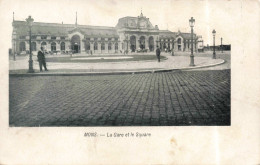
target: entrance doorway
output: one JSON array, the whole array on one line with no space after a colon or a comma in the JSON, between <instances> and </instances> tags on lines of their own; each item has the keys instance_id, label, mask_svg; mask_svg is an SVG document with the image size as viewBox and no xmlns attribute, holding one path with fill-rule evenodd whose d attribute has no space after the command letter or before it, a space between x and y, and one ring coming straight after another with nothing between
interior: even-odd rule
<instances>
[{"instance_id":1,"label":"entrance doorway","mask_svg":"<svg viewBox=\"0 0 260 165\"><path fill-rule=\"evenodd\" d=\"M71 48L74 54L75 53L80 53L80 47L81 49L80 45L81 47L80 42L80 36L78 35L74 35L71 39Z\"/></svg>"},{"instance_id":2,"label":"entrance doorway","mask_svg":"<svg viewBox=\"0 0 260 165\"><path fill-rule=\"evenodd\" d=\"M131 52L135 52L136 48L136 37L135 36L131 36L130 38L130 42L131 46L130 45L131 51Z\"/></svg>"},{"instance_id":3,"label":"entrance doorway","mask_svg":"<svg viewBox=\"0 0 260 165\"><path fill-rule=\"evenodd\" d=\"M80 47L80 46L75 44L73 47L73 52L75 53L79 53Z\"/></svg>"}]
</instances>

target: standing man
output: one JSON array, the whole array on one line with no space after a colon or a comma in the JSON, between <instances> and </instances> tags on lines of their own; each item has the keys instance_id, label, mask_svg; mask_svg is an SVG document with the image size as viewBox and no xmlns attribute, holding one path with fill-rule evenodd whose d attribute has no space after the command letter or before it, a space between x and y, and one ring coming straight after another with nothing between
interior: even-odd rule
<instances>
[{"instance_id":1,"label":"standing man","mask_svg":"<svg viewBox=\"0 0 260 165\"><path fill-rule=\"evenodd\" d=\"M40 72L42 72L42 64L44 67L45 71L49 71L48 70L46 66L46 64L44 52L44 48L42 46L40 51L38 51L38 56L37 54L40 69Z\"/></svg>"},{"instance_id":2,"label":"standing man","mask_svg":"<svg viewBox=\"0 0 260 165\"><path fill-rule=\"evenodd\" d=\"M160 61L160 54L161 52L158 46L157 45L156 54L157 57L159 63Z\"/></svg>"}]
</instances>

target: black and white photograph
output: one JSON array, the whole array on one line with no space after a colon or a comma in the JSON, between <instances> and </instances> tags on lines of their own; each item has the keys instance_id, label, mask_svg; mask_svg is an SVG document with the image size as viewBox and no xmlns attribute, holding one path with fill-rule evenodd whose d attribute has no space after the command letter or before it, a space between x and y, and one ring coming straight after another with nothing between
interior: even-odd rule
<instances>
[{"instance_id":1,"label":"black and white photograph","mask_svg":"<svg viewBox=\"0 0 260 165\"><path fill-rule=\"evenodd\" d=\"M0 148L0 164L189 164L259 164L259 130L255 132L259 122L260 65L259 48L259 1L235 0L122 0L77 0L73 1L67 0L1 0L0 5L1 72L1 97L0 134ZM12 159L12 153L17 156Z\"/></svg>"},{"instance_id":2,"label":"black and white photograph","mask_svg":"<svg viewBox=\"0 0 260 165\"><path fill-rule=\"evenodd\" d=\"M110 19L103 23L90 19L84 19L85 13L75 7L75 11L69 10L70 19L59 16L54 17L57 23L48 18L37 18L37 14L12 12L12 45L9 56L9 126L37 127L42 126L162 126L211 125L215 126L222 125L230 125L231 116L230 101L230 69L231 47L228 30L221 27L215 21L211 21L211 26L207 25L198 13L194 14L186 12L176 13L167 7L164 8L171 11L166 13L151 10L147 7L135 5L135 9L122 12L116 9L113 16L103 16L101 11L95 8L98 20ZM166 19L168 14L172 15L172 20ZM181 21L175 16L182 15ZM105 9L111 10L108 5ZM155 7L158 2L153 2ZM107 21L108 25L102 25Z\"/></svg>"}]
</instances>

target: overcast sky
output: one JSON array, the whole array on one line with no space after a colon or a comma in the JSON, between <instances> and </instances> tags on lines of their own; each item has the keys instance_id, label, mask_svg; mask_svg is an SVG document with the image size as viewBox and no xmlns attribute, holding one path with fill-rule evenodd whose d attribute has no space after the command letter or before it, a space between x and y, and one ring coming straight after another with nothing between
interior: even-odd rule
<instances>
[{"instance_id":1,"label":"overcast sky","mask_svg":"<svg viewBox=\"0 0 260 165\"><path fill-rule=\"evenodd\" d=\"M223 44L231 44L231 38L233 35L233 28L235 28L235 23L241 18L240 11L241 1L213 0L188 0L184 1L178 0L116 0L49 0L24 0L22 1L10 0L8 1L1 1L1 16L5 15L6 16L2 19L7 26L7 35L10 35L10 46L11 44L11 38L12 28L11 24L13 15L12 12L15 11L15 20L25 20L30 14L34 19L34 21L39 22L63 23L68 24L75 24L76 10L78 14L78 24L85 25L110 26L115 27L119 18L127 16L136 16L140 15L142 9L144 16L148 17L153 25L158 25L161 30L167 29L173 31L190 32L189 21L190 17L194 17L196 21L194 29L195 33L202 36L204 41L204 45L208 44L212 45L212 30L215 29L217 33L216 36L216 45L220 44L220 38L223 37Z\"/></svg>"}]
</instances>

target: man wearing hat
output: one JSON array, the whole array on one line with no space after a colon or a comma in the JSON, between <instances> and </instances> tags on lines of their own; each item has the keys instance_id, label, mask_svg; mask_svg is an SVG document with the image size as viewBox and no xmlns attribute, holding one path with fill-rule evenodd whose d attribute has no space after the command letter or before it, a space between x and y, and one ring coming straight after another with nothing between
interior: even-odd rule
<instances>
[{"instance_id":1,"label":"man wearing hat","mask_svg":"<svg viewBox=\"0 0 260 165\"><path fill-rule=\"evenodd\" d=\"M44 67L45 71L49 71L48 70L46 66L46 62L45 59L44 50L43 52L44 48L42 46L40 51L38 51L38 56L37 54L40 69L40 72L42 72L42 64Z\"/></svg>"},{"instance_id":2,"label":"man wearing hat","mask_svg":"<svg viewBox=\"0 0 260 165\"><path fill-rule=\"evenodd\" d=\"M157 46L156 53L156 57L157 55L158 62L160 62L160 54L161 52L159 46Z\"/></svg>"}]
</instances>

